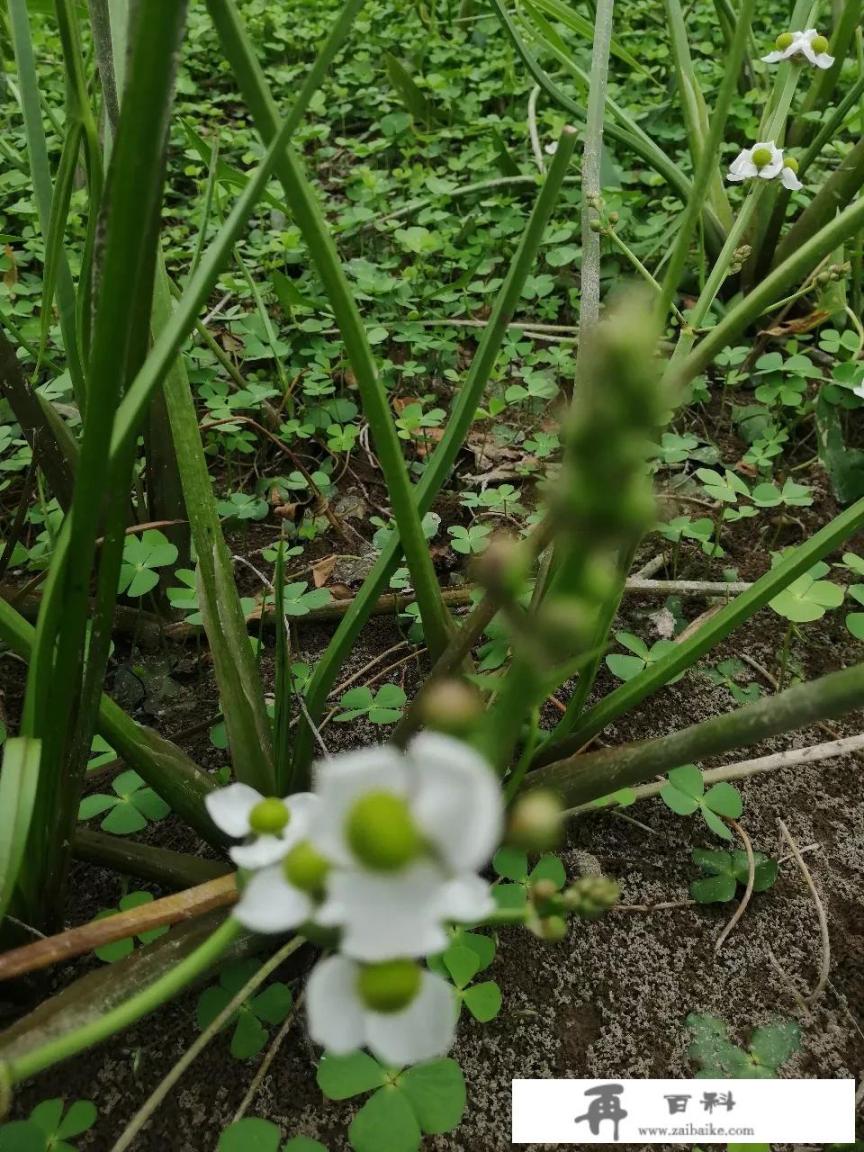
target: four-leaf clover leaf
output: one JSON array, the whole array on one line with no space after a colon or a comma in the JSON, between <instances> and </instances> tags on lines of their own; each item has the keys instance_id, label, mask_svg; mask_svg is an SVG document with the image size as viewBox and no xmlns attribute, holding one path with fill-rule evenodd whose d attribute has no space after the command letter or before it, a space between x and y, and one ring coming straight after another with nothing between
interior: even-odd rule
<instances>
[{"instance_id":1,"label":"four-leaf clover leaf","mask_svg":"<svg viewBox=\"0 0 864 1152\"><path fill-rule=\"evenodd\" d=\"M749 878L749 866L746 851L729 852L718 850L695 848L692 852L692 860L708 875L692 882L690 886L691 897L699 903L724 903L734 899L738 885L746 885ZM778 862L757 851L755 857L754 892L763 892L772 887L776 880L778 871Z\"/></svg>"},{"instance_id":2,"label":"four-leaf clover leaf","mask_svg":"<svg viewBox=\"0 0 864 1152\"><path fill-rule=\"evenodd\" d=\"M149 943L163 935L169 930L166 925L145 931L123 939L113 941L94 949L94 956L106 963L114 963L130 954L134 949L136 939L143 944ZM129 892L120 899L116 908L103 909L93 918L97 920L108 918L120 912L125 912L152 902L154 898L150 892L142 891Z\"/></svg>"},{"instance_id":3,"label":"four-leaf clover leaf","mask_svg":"<svg viewBox=\"0 0 864 1152\"><path fill-rule=\"evenodd\" d=\"M120 835L127 835L142 830L149 822L161 819L170 812L170 806L135 772L131 770L119 774L111 784L115 795L96 793L84 798L79 806L78 819L86 822L101 814L107 812L100 826L104 831Z\"/></svg>"},{"instance_id":4,"label":"four-leaf clover leaf","mask_svg":"<svg viewBox=\"0 0 864 1152\"><path fill-rule=\"evenodd\" d=\"M325 1096L337 1102L375 1090L354 1118L349 1129L349 1141L355 1152L417 1152L424 1134L434 1135L452 1131L460 1123L465 1107L465 1083L461 1070L455 1060L448 1058L418 1064L404 1070L387 1069L365 1052L356 1052L345 1056L324 1055L318 1068L317 1082Z\"/></svg>"},{"instance_id":5,"label":"four-leaf clover leaf","mask_svg":"<svg viewBox=\"0 0 864 1152\"><path fill-rule=\"evenodd\" d=\"M349 722L362 716L366 717L371 723L382 725L396 723L400 718L407 699L405 692L399 685L387 684L381 686L374 695L371 689L365 686L351 689L340 698L340 708L345 709L333 718L337 722Z\"/></svg>"},{"instance_id":6,"label":"four-leaf clover leaf","mask_svg":"<svg viewBox=\"0 0 864 1152\"><path fill-rule=\"evenodd\" d=\"M140 534L127 536L124 543L123 558L120 572L118 590L132 598L141 597L156 587L159 581L158 569L172 565L177 559L178 554L177 549L160 530L151 529Z\"/></svg>"},{"instance_id":7,"label":"four-leaf clover leaf","mask_svg":"<svg viewBox=\"0 0 864 1152\"><path fill-rule=\"evenodd\" d=\"M244 1002L223 1027L227 1028L234 1024L229 1053L237 1060L251 1059L263 1049L269 1038L267 1026L281 1024L292 1010L293 998L290 988L282 982L274 982L267 985L263 990ZM196 1012L198 1026L203 1030L221 1013L260 967L260 962L253 959L238 961L227 965L220 974L219 983L204 990L199 997Z\"/></svg>"}]
</instances>

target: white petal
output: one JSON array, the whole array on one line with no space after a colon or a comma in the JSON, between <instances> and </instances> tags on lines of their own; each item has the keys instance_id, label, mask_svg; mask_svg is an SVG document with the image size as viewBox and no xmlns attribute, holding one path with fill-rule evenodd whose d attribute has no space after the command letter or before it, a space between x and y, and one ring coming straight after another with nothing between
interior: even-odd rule
<instances>
[{"instance_id":1,"label":"white petal","mask_svg":"<svg viewBox=\"0 0 864 1152\"><path fill-rule=\"evenodd\" d=\"M316 791L319 801L310 822L309 835L320 852L335 863L346 865L353 864L353 857L345 841L344 826L348 812L360 796L371 791L385 791L404 796L408 789L408 771L403 755L391 745L383 745L343 754L317 764L315 769Z\"/></svg>"},{"instance_id":2,"label":"white petal","mask_svg":"<svg viewBox=\"0 0 864 1152\"><path fill-rule=\"evenodd\" d=\"M244 889L239 902L234 909L234 916L243 925L253 931L264 933L284 932L297 927L309 919L312 912L312 903L308 895L288 884L284 878L281 867L276 866L256 873Z\"/></svg>"},{"instance_id":3,"label":"white petal","mask_svg":"<svg viewBox=\"0 0 864 1152\"><path fill-rule=\"evenodd\" d=\"M407 751L416 773L419 787L412 802L412 811L417 822L449 867L459 871L475 871L487 863L499 842L503 825L503 803L499 779L486 760L465 743L437 733L427 732L413 740Z\"/></svg>"},{"instance_id":4,"label":"white petal","mask_svg":"<svg viewBox=\"0 0 864 1152\"><path fill-rule=\"evenodd\" d=\"M812 48L811 44L808 42L802 42L800 49L801 54L803 54L810 63L815 65L816 61L816 54Z\"/></svg>"},{"instance_id":5,"label":"white petal","mask_svg":"<svg viewBox=\"0 0 864 1152\"><path fill-rule=\"evenodd\" d=\"M240 867L252 870L265 868L278 862L287 854L290 846L282 836L262 835L243 845L232 847L229 851L230 858Z\"/></svg>"},{"instance_id":6,"label":"white petal","mask_svg":"<svg viewBox=\"0 0 864 1152\"><path fill-rule=\"evenodd\" d=\"M240 838L250 834L249 815L256 804L262 800L261 794L246 784L234 783L226 787L210 793L205 798L205 805L212 820L219 828L233 838Z\"/></svg>"},{"instance_id":7,"label":"white petal","mask_svg":"<svg viewBox=\"0 0 864 1152\"><path fill-rule=\"evenodd\" d=\"M320 962L310 975L306 988L308 1028L311 1039L335 1055L343 1055L363 1047L365 1039L363 1009L356 992L357 965L343 956L334 955Z\"/></svg>"},{"instance_id":8,"label":"white petal","mask_svg":"<svg viewBox=\"0 0 864 1152\"><path fill-rule=\"evenodd\" d=\"M803 185L794 172L789 167L783 167L781 175L781 181L786 188L793 191L802 189Z\"/></svg>"},{"instance_id":9,"label":"white petal","mask_svg":"<svg viewBox=\"0 0 864 1152\"><path fill-rule=\"evenodd\" d=\"M489 916L495 910L495 902L491 895L489 884L482 877L471 874L466 874L455 878L447 883L441 891L439 907L443 919L463 924L475 924Z\"/></svg>"},{"instance_id":10,"label":"white petal","mask_svg":"<svg viewBox=\"0 0 864 1152\"><path fill-rule=\"evenodd\" d=\"M863 383L851 389L852 393L859 398L864 399L864 383Z\"/></svg>"},{"instance_id":11,"label":"white petal","mask_svg":"<svg viewBox=\"0 0 864 1152\"><path fill-rule=\"evenodd\" d=\"M823 52L815 56L814 62L816 66L824 70L831 68L835 62L835 58L827 53Z\"/></svg>"},{"instance_id":12,"label":"white petal","mask_svg":"<svg viewBox=\"0 0 864 1152\"><path fill-rule=\"evenodd\" d=\"M773 51L767 55L761 58L762 61L768 63L777 63L788 57L789 51L788 49L784 51Z\"/></svg>"},{"instance_id":13,"label":"white petal","mask_svg":"<svg viewBox=\"0 0 864 1152\"><path fill-rule=\"evenodd\" d=\"M422 862L395 874L385 875L362 871L336 871L330 876L327 899L316 914L315 921L323 926L342 927L341 950L354 959L372 962L401 957L420 957L438 952L447 946L447 935L441 924L440 898L445 881L439 869L430 863Z\"/></svg>"},{"instance_id":14,"label":"white petal","mask_svg":"<svg viewBox=\"0 0 864 1152\"><path fill-rule=\"evenodd\" d=\"M456 1030L456 1013L452 987L440 976L427 971L423 975L420 990L412 1003L403 1012L387 1014L365 1011L366 1044L372 1053L387 1064L398 1067L442 1056L447 1052L454 1042Z\"/></svg>"}]
</instances>

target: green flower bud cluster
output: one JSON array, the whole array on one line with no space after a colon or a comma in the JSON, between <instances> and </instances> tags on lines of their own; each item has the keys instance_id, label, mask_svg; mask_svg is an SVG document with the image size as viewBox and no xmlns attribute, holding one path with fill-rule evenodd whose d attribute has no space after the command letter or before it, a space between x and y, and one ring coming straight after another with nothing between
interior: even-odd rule
<instances>
[{"instance_id":1,"label":"green flower bud cluster","mask_svg":"<svg viewBox=\"0 0 864 1152\"><path fill-rule=\"evenodd\" d=\"M668 406L660 384L660 365L656 355L657 330L647 301L640 294L627 296L587 338L570 418L564 429L564 461L551 504L559 524L558 555L561 559L553 595L545 599L537 621L544 633L560 632L562 612L555 600L562 600L571 623L570 657L585 645L599 605L609 597L617 582L615 556L642 536L655 521L655 508L647 464L651 444Z\"/></svg>"},{"instance_id":2,"label":"green flower bud cluster","mask_svg":"<svg viewBox=\"0 0 864 1152\"><path fill-rule=\"evenodd\" d=\"M729 267L730 275L737 274L749 259L752 252L752 246L745 244L735 250Z\"/></svg>"},{"instance_id":3,"label":"green flower bud cluster","mask_svg":"<svg viewBox=\"0 0 864 1152\"><path fill-rule=\"evenodd\" d=\"M597 919L617 903L620 896L620 886L613 878L601 875L581 876L563 894L564 907L571 913L590 920Z\"/></svg>"}]
</instances>

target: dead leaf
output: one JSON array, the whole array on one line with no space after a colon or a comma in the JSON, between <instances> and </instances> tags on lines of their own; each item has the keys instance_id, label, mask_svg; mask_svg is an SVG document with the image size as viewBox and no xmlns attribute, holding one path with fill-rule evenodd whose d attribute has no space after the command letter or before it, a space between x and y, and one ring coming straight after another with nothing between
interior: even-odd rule
<instances>
[{"instance_id":1,"label":"dead leaf","mask_svg":"<svg viewBox=\"0 0 864 1152\"><path fill-rule=\"evenodd\" d=\"M323 558L311 566L311 571L315 588L319 589L325 586L333 573L338 558L339 557L335 554Z\"/></svg>"},{"instance_id":2,"label":"dead leaf","mask_svg":"<svg viewBox=\"0 0 864 1152\"><path fill-rule=\"evenodd\" d=\"M830 312L823 310L815 310L807 315L783 321L772 327L760 331L758 335L781 339L807 332L822 325L830 316Z\"/></svg>"}]
</instances>

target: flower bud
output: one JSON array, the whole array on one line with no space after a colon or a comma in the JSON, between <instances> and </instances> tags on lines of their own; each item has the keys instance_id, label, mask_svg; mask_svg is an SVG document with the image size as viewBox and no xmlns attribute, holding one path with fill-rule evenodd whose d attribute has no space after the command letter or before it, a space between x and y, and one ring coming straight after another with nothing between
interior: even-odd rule
<instances>
[{"instance_id":1,"label":"flower bud","mask_svg":"<svg viewBox=\"0 0 864 1152\"><path fill-rule=\"evenodd\" d=\"M600 233L603 227L601 221L597 218L592 218L589 223L590 230L596 233Z\"/></svg>"},{"instance_id":2,"label":"flower bud","mask_svg":"<svg viewBox=\"0 0 864 1152\"><path fill-rule=\"evenodd\" d=\"M530 892L533 902L538 905L544 904L551 900L556 896L558 889L552 879L541 879L532 885Z\"/></svg>"},{"instance_id":3,"label":"flower bud","mask_svg":"<svg viewBox=\"0 0 864 1152\"><path fill-rule=\"evenodd\" d=\"M564 940L567 935L567 923L561 916L549 916L540 921L538 934L540 938L548 942L558 943Z\"/></svg>"},{"instance_id":4,"label":"flower bud","mask_svg":"<svg viewBox=\"0 0 864 1152\"><path fill-rule=\"evenodd\" d=\"M613 211L608 214L608 219L610 223L614 225L618 223L620 219L620 215L617 211Z\"/></svg>"},{"instance_id":5,"label":"flower bud","mask_svg":"<svg viewBox=\"0 0 864 1152\"><path fill-rule=\"evenodd\" d=\"M818 35L813 40L811 45L814 52L818 55L828 52L829 47L829 40L823 35Z\"/></svg>"},{"instance_id":6,"label":"flower bud","mask_svg":"<svg viewBox=\"0 0 864 1152\"><path fill-rule=\"evenodd\" d=\"M770 164L773 158L771 149L767 147L760 147L753 150L751 157L754 164L760 169Z\"/></svg>"},{"instance_id":7,"label":"flower bud","mask_svg":"<svg viewBox=\"0 0 864 1152\"><path fill-rule=\"evenodd\" d=\"M278 835L286 828L290 820L290 812L286 804L280 798L270 797L261 800L253 807L249 815L249 823L252 831L259 835Z\"/></svg>"},{"instance_id":8,"label":"flower bud","mask_svg":"<svg viewBox=\"0 0 864 1152\"><path fill-rule=\"evenodd\" d=\"M563 894L564 903L567 910L586 919L596 919L604 912L616 904L620 895L620 888L616 880L610 877L600 875L579 877Z\"/></svg>"},{"instance_id":9,"label":"flower bud","mask_svg":"<svg viewBox=\"0 0 864 1152\"><path fill-rule=\"evenodd\" d=\"M419 965L409 959L398 959L375 964L361 966L357 979L357 992L364 1004L373 1011L388 1014L400 1012L411 1004L419 991L422 973Z\"/></svg>"},{"instance_id":10,"label":"flower bud","mask_svg":"<svg viewBox=\"0 0 864 1152\"><path fill-rule=\"evenodd\" d=\"M463 680L447 679L432 685L423 697L421 711L423 723L431 729L455 736L463 736L469 733L483 713L483 705L478 690Z\"/></svg>"},{"instance_id":11,"label":"flower bud","mask_svg":"<svg viewBox=\"0 0 864 1152\"><path fill-rule=\"evenodd\" d=\"M513 807L508 826L507 843L526 851L542 852L555 848L561 840L562 828L562 805L559 795L548 790L538 789L519 797Z\"/></svg>"},{"instance_id":12,"label":"flower bud","mask_svg":"<svg viewBox=\"0 0 864 1152\"><path fill-rule=\"evenodd\" d=\"M330 862L316 850L310 841L304 840L294 846L283 861L283 872L287 881L293 886L312 895L318 896L322 894L330 867Z\"/></svg>"},{"instance_id":13,"label":"flower bud","mask_svg":"<svg viewBox=\"0 0 864 1152\"><path fill-rule=\"evenodd\" d=\"M775 46L778 51L785 51L794 42L794 37L792 33L787 31L778 35L775 41Z\"/></svg>"},{"instance_id":14,"label":"flower bud","mask_svg":"<svg viewBox=\"0 0 864 1152\"><path fill-rule=\"evenodd\" d=\"M477 578L488 590L514 600L522 593L526 572L523 552L517 540L510 536L501 534L493 537L487 549L474 565Z\"/></svg>"},{"instance_id":15,"label":"flower bud","mask_svg":"<svg viewBox=\"0 0 864 1152\"><path fill-rule=\"evenodd\" d=\"M358 860L373 870L387 872L399 870L419 854L421 847L421 837L412 817L407 803L402 797L382 791L368 793L357 800L349 812L346 829L348 843Z\"/></svg>"}]
</instances>

